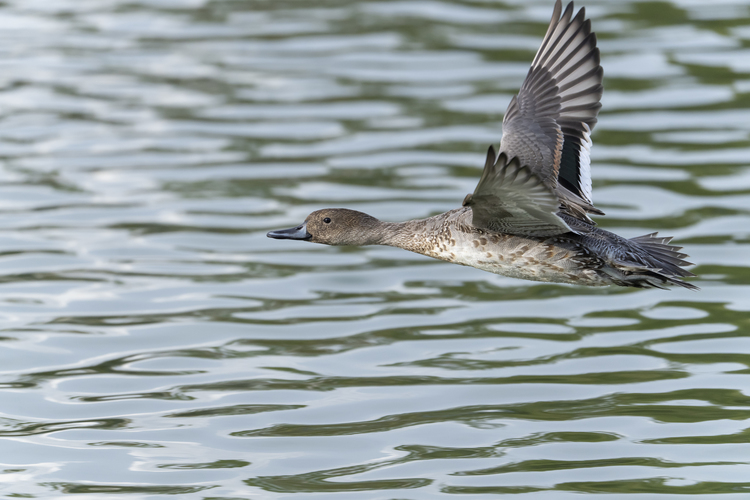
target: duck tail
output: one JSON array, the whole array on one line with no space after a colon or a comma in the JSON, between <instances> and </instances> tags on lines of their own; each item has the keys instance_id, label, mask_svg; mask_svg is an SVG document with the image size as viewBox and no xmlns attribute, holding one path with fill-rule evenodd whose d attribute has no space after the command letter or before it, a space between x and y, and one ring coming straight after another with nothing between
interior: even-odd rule
<instances>
[{"instance_id":1,"label":"duck tail","mask_svg":"<svg viewBox=\"0 0 750 500\"><path fill-rule=\"evenodd\" d=\"M615 266L621 285L642 288L665 288L665 285L676 285L687 289L696 291L700 288L679 278L684 277L691 277L696 275L682 268L693 264L685 260L688 255L679 251L682 247L670 245L671 237L660 237L654 232L627 240L641 251L634 254L629 252L627 259L616 261Z\"/></svg>"}]
</instances>

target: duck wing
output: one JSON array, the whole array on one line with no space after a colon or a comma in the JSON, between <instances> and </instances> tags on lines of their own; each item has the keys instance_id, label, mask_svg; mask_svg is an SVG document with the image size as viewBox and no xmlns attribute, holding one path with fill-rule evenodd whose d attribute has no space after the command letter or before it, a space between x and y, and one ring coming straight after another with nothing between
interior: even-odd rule
<instances>
[{"instance_id":1,"label":"duck wing","mask_svg":"<svg viewBox=\"0 0 750 500\"><path fill-rule=\"evenodd\" d=\"M504 152L497 157L494 148L490 146L482 175L474 193L466 196L462 205L472 207L472 225L478 228L501 233L529 236L550 236L571 231L570 227L556 214L560 205L559 196L545 184L540 177L527 166L522 165L517 158L509 159Z\"/></svg>"},{"instance_id":2,"label":"duck wing","mask_svg":"<svg viewBox=\"0 0 750 500\"><path fill-rule=\"evenodd\" d=\"M573 18L573 2L569 3L562 14L562 3L557 0L548 30L518 94L510 102L503 121L503 133L500 150L510 158L515 157L541 179L543 183L559 196L563 212L589 222L588 213L603 214L592 204L589 151L591 146L590 132L597 120L603 88L602 81L603 74L595 35L582 7Z\"/></svg>"}]
</instances>

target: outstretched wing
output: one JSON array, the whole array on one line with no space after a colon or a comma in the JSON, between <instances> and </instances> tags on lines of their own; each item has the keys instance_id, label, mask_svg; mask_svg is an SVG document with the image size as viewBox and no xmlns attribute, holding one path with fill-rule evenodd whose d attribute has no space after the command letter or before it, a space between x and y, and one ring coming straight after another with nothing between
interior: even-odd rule
<instances>
[{"instance_id":1,"label":"outstretched wing","mask_svg":"<svg viewBox=\"0 0 750 500\"><path fill-rule=\"evenodd\" d=\"M591 144L590 133L597 120L603 88L601 84L603 75L595 34L591 32L591 21L586 19L583 7L573 18L573 2L569 3L562 14L562 3L557 0L548 30L517 96L512 99L503 121L503 136L499 150L511 158L516 157L558 195L564 212L589 221L585 212L603 214L592 205L589 151Z\"/></svg>"},{"instance_id":2,"label":"outstretched wing","mask_svg":"<svg viewBox=\"0 0 750 500\"><path fill-rule=\"evenodd\" d=\"M472 225L478 228L503 233L530 236L548 236L571 231L570 227L556 214L559 208L560 202L557 195L529 168L520 164L517 158L510 159L503 153L496 157L494 149L490 146L482 176L473 194L467 195L462 205L471 207L473 216Z\"/></svg>"}]
</instances>

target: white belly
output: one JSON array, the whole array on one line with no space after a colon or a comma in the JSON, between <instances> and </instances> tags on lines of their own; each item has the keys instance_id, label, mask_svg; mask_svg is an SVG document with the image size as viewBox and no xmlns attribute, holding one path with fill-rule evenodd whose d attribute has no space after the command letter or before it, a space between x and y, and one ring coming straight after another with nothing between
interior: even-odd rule
<instances>
[{"instance_id":1,"label":"white belly","mask_svg":"<svg viewBox=\"0 0 750 500\"><path fill-rule=\"evenodd\" d=\"M514 278L546 282L557 282L595 286L609 285L594 270L582 269L578 263L572 259L575 255L572 250L550 245L542 241L518 236L504 235L484 237L480 235L466 234L457 234L458 238L452 238L434 247L427 255L442 260L472 267L485 271Z\"/></svg>"}]
</instances>

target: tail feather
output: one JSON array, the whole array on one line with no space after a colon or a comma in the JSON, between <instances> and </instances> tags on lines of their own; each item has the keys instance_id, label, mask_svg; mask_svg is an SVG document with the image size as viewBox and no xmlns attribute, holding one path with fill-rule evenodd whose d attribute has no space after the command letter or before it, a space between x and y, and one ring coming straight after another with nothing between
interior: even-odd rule
<instances>
[{"instance_id":1,"label":"tail feather","mask_svg":"<svg viewBox=\"0 0 750 500\"><path fill-rule=\"evenodd\" d=\"M636 254L627 255L634 260L627 259L616 263L618 270L625 274L626 286L663 288L663 286L668 284L680 286L692 290L699 290L699 287L681 280L679 277L690 277L696 275L682 268L693 264L685 260L688 255L679 251L682 247L669 244L673 237L660 237L655 233L651 233L628 240L643 251Z\"/></svg>"},{"instance_id":2,"label":"tail feather","mask_svg":"<svg viewBox=\"0 0 750 500\"><path fill-rule=\"evenodd\" d=\"M687 254L679 252L683 247L667 244L672 241L672 237L657 237L658 233L654 232L649 234L633 238L629 241L633 241L644 247L648 248L650 251L669 256L678 259L682 259L688 256Z\"/></svg>"},{"instance_id":3,"label":"tail feather","mask_svg":"<svg viewBox=\"0 0 750 500\"><path fill-rule=\"evenodd\" d=\"M665 273L663 269L643 267L624 262L616 262L614 267L601 269L608 274L615 284L622 286L644 288L654 288L667 289L665 285L676 285L690 290L697 291L701 289L697 286L682 280L673 275Z\"/></svg>"},{"instance_id":4,"label":"tail feather","mask_svg":"<svg viewBox=\"0 0 750 500\"><path fill-rule=\"evenodd\" d=\"M692 263L682 259L688 255L684 254L674 253L668 253L665 251L653 250L649 248L648 250L650 255L656 259L662 264L669 264L668 269L670 271L674 274L680 276L690 277L695 275L689 271L681 268L681 266L695 265Z\"/></svg>"}]
</instances>

